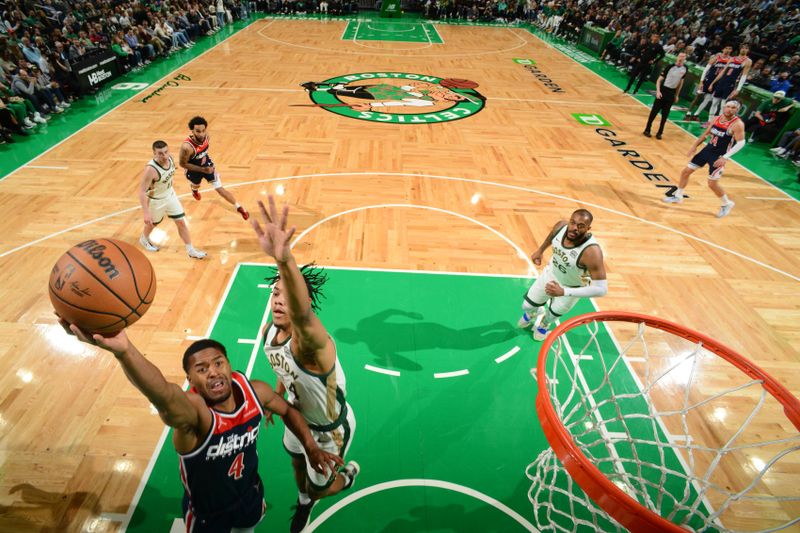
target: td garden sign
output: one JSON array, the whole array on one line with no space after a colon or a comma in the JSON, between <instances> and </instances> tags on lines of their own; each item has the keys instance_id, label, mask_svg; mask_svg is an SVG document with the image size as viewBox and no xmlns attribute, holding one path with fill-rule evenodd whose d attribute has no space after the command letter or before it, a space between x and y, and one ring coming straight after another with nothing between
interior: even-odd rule
<instances>
[{"instance_id":1,"label":"td garden sign","mask_svg":"<svg viewBox=\"0 0 800 533\"><path fill-rule=\"evenodd\" d=\"M477 90L478 84L472 80L438 77L418 74L394 72L368 72L341 76L318 82L307 82L302 84L313 104L294 104L306 107L317 107L339 115L355 119L376 122L402 124L424 124L448 122L472 116L484 108L486 99Z\"/></svg>"}]
</instances>

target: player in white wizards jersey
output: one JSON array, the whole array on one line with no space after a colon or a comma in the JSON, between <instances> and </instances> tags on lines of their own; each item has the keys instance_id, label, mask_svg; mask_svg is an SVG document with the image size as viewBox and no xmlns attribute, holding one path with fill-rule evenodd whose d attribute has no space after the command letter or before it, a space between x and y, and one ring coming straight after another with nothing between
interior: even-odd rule
<instances>
[{"instance_id":1,"label":"player in white wizards jersey","mask_svg":"<svg viewBox=\"0 0 800 533\"><path fill-rule=\"evenodd\" d=\"M272 322L267 325L264 334L264 353L279 379L275 390L281 395L288 391L288 402L299 410L305 419L319 447L344 458L355 430L355 417L345 398L345 377L337 356L335 343L313 310L318 308L321 285L327 280L321 270L309 265L300 269L290 251L290 239L296 228L287 229L288 205L279 215L273 197L269 195L269 213L260 201L259 206L265 227L261 227L255 216L251 221L263 250L275 259L278 266L278 273L273 280L271 303ZM297 504L290 529L291 533L299 533L306 526L314 503L320 499L350 488L359 472L359 464L349 461L341 472L323 475L313 469L302 446L294 435L286 431L282 443L291 457L299 492Z\"/></svg>"},{"instance_id":2,"label":"player in white wizards jersey","mask_svg":"<svg viewBox=\"0 0 800 533\"><path fill-rule=\"evenodd\" d=\"M602 250L590 232L593 216L588 210L580 209L573 212L569 221L562 220L557 223L543 243L530 257L536 266L541 265L543 252L552 244L553 250L552 261L547 265L523 298L523 314L517 325L525 329L534 321L533 338L538 341L544 340L554 320L568 312L581 297L600 297L606 295L608 290Z\"/></svg>"},{"instance_id":3,"label":"player in white wizards jersey","mask_svg":"<svg viewBox=\"0 0 800 533\"><path fill-rule=\"evenodd\" d=\"M205 252L195 249L192 245L188 227L184 219L185 215L183 208L173 188L173 179L176 168L165 141L158 140L153 143L153 159L146 164L139 190L139 198L144 218L144 228L139 243L148 251L156 252L160 249L150 241L150 236L154 228L162 221L165 214L175 222L180 236L184 243L189 257L201 259L207 256Z\"/></svg>"}]
</instances>

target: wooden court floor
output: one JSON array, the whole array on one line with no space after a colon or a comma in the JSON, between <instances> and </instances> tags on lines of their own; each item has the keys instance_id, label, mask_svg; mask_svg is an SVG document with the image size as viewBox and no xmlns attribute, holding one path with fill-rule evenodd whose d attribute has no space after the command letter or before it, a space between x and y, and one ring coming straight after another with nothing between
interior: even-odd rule
<instances>
[{"instance_id":1,"label":"wooden court floor","mask_svg":"<svg viewBox=\"0 0 800 533\"><path fill-rule=\"evenodd\" d=\"M297 259L329 265L519 275L532 273L525 255L537 247L556 221L582 206L595 213L594 232L604 247L610 291L596 306L657 315L699 329L756 361L796 394L800 393L800 205L735 163L729 163L722 184L737 204L730 217L716 220L717 201L697 171L681 207L662 204L663 184L676 183L693 138L670 124L662 142L640 136L648 110L565 55L520 28L436 26L444 44L341 40L345 21L264 20L256 22L179 70L192 79L143 102L136 97L47 152L0 183L0 295L0 350L6 369L0 378L0 531L116 531L129 507L164 426L128 382L113 358L70 341L56 324L45 288L51 266L64 250L78 241L103 235L136 243L142 226L136 191L153 140L167 140L176 159L189 117L200 113L208 119L212 156L226 186L250 210L269 193L280 194L292 207L299 233L314 226L296 245ZM150 256L158 276L158 296L148 315L131 329L132 340L176 383L184 380L177 358L193 335L204 335L235 264L264 261L248 225L209 189L198 204L188 194L188 183L175 175L195 245L210 253L204 262L188 259L172 224L163 224L162 251ZM389 124L352 119L311 104L300 84L372 71L474 80L486 101L482 111L456 121L427 124ZM516 322L520 301L509 301L507 308L485 310L496 319ZM602 135L573 115L599 115L607 124ZM789 475L775 481L776 491L797 484ZM513 59L534 59L536 73ZM781 425L780 420L764 420L765 426Z\"/></svg>"}]
</instances>

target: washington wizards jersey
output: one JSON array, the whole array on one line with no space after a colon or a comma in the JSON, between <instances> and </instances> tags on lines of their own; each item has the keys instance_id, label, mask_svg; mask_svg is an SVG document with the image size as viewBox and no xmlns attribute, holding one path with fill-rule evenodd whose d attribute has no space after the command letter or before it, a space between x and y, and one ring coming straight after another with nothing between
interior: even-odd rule
<instances>
[{"instance_id":1,"label":"washington wizards jersey","mask_svg":"<svg viewBox=\"0 0 800 533\"><path fill-rule=\"evenodd\" d=\"M199 517L222 513L236 506L245 493L259 482L256 443L263 414L262 407L248 379L240 372L232 372L232 394L242 399L234 413L224 413L211 408L212 422L208 435L198 448L188 454L179 454L181 477L190 508Z\"/></svg>"},{"instance_id":2,"label":"washington wizards jersey","mask_svg":"<svg viewBox=\"0 0 800 533\"><path fill-rule=\"evenodd\" d=\"M733 139L732 127L739 119L738 115L726 122L721 114L715 121L709 131L710 139L706 147L709 150L721 155L725 154L731 146Z\"/></svg>"},{"instance_id":3,"label":"washington wizards jersey","mask_svg":"<svg viewBox=\"0 0 800 533\"><path fill-rule=\"evenodd\" d=\"M202 143L198 143L191 135L187 137L184 142L188 143L194 149L194 154L189 158L188 163L202 167L211 166L211 160L208 155L209 145L209 137L207 134Z\"/></svg>"},{"instance_id":4,"label":"washington wizards jersey","mask_svg":"<svg viewBox=\"0 0 800 533\"><path fill-rule=\"evenodd\" d=\"M731 88L732 89L742 72L748 56L738 56L730 59L725 66L724 74L717 83L717 85Z\"/></svg>"},{"instance_id":5,"label":"washington wizards jersey","mask_svg":"<svg viewBox=\"0 0 800 533\"><path fill-rule=\"evenodd\" d=\"M717 54L711 68L709 69L704 80L702 80L706 83L711 83L716 78L720 71L726 67L731 58L730 56L724 56L721 54Z\"/></svg>"}]
</instances>

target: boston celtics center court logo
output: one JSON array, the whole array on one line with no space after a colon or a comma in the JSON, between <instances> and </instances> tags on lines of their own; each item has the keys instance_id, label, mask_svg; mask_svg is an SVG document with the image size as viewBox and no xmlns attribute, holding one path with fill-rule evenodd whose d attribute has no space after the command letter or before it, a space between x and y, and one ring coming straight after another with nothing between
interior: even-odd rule
<instances>
[{"instance_id":1,"label":"boston celtics center court logo","mask_svg":"<svg viewBox=\"0 0 800 533\"><path fill-rule=\"evenodd\" d=\"M419 124L439 123L462 119L476 114L484 108L486 99L475 89L479 86L475 81L453 78L441 78L427 75L392 72L369 72L341 76L318 82L307 82L302 84L308 93L313 104L298 104L302 106L319 107L327 111L355 119L386 123Z\"/></svg>"}]
</instances>

